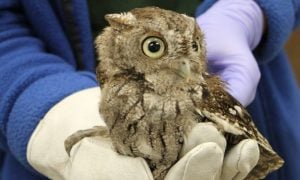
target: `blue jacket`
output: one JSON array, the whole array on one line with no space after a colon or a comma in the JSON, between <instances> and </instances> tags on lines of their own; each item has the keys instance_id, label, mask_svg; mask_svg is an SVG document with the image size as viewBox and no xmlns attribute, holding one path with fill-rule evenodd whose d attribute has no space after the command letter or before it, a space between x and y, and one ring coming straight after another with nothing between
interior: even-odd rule
<instances>
[{"instance_id":1,"label":"blue jacket","mask_svg":"<svg viewBox=\"0 0 300 180\"><path fill-rule=\"evenodd\" d=\"M1 156L0 160L1 170L0 179L8 180L21 179L46 179L36 173L28 163L26 157L26 147L32 133L40 120L51 107L65 97L77 91L87 88L97 86L94 73L95 65L92 39L86 2L81 0L64 1L56 0L49 1L27 0L0 0L0 7L0 134L0 142ZM255 52L262 76L254 102L250 105L249 109L258 127L269 140L274 148L286 160L286 165L279 171L268 177L271 179L284 179L293 180L300 179L300 98L299 89L293 75L287 59L283 52L283 46L288 37L300 20L300 0L256 0L264 11L268 21L268 32ZM205 0L197 10L196 16L202 13L213 4L216 0Z\"/></svg>"}]
</instances>

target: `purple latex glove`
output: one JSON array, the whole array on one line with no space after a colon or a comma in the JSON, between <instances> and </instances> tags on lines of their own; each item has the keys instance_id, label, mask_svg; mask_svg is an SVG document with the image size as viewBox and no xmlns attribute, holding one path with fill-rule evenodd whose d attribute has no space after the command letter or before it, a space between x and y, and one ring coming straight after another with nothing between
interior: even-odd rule
<instances>
[{"instance_id":1,"label":"purple latex glove","mask_svg":"<svg viewBox=\"0 0 300 180\"><path fill-rule=\"evenodd\" d=\"M219 0L209 9L203 14L197 17L197 22L204 33L207 46L207 55L209 68L212 73L219 74L224 82L226 83L228 92L245 106L249 105L254 99L258 83L260 79L260 72L256 61L251 51L257 46L261 39L263 32L263 12L254 0Z\"/></svg>"}]
</instances>

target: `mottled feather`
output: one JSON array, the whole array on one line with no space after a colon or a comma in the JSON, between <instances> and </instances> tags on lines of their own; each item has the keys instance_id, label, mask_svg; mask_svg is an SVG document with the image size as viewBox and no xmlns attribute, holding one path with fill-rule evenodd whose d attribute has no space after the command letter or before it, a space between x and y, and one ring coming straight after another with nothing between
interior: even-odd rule
<instances>
[{"instance_id":1,"label":"mottled feather","mask_svg":"<svg viewBox=\"0 0 300 180\"><path fill-rule=\"evenodd\" d=\"M106 28L96 40L96 46L100 61L97 71L97 77L100 82L102 97L99 109L106 123L109 135L116 151L123 155L143 157L147 161L155 179L162 180L170 169L178 160L183 144L183 136L189 132L197 123L206 122L213 122L226 138L228 143L227 150L242 140L248 138L257 140L260 148L260 158L257 166L250 173L246 179L260 179L265 177L268 173L277 169L283 164L283 160L274 152L266 139L259 133L246 109L225 91L225 86L218 77L207 72L206 52L203 34L197 25L194 19L185 15L155 7L136 8L129 12L121 14L112 14L105 16L110 25ZM84 137L98 135L97 130L103 132L103 126L92 130L80 131L67 139L65 144L68 153L74 144Z\"/></svg>"}]
</instances>

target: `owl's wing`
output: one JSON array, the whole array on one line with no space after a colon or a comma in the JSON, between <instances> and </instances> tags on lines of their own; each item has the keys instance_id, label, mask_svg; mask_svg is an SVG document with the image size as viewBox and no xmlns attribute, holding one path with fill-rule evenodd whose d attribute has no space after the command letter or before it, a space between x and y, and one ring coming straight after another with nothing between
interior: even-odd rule
<instances>
[{"instance_id":1,"label":"owl's wing","mask_svg":"<svg viewBox=\"0 0 300 180\"><path fill-rule=\"evenodd\" d=\"M263 179L269 173L281 167L284 162L282 158L274 151L269 143L262 135L257 129L254 124L251 117L247 111L240 103L224 90L224 86L218 77L207 75L205 78L206 82L203 84L203 92L202 97L203 103L201 103L200 113L206 118L214 122L222 129L226 132L224 135L230 133L235 135L228 136L231 138L226 138L229 145L233 145L239 142L239 137L246 138L254 139L258 142L260 149L260 158L258 163L250 173L246 179Z\"/></svg>"},{"instance_id":2,"label":"owl's wing","mask_svg":"<svg viewBox=\"0 0 300 180\"><path fill-rule=\"evenodd\" d=\"M225 91L224 87L225 87L221 80L217 76L207 75L203 77L205 78L205 82L203 85L203 93L202 97L203 103L202 102L200 110L203 116L212 121L216 123L222 129L226 132L237 135L243 135L247 137L247 138L256 139L259 143L267 148L271 148L268 142L261 134L257 129L254 124L251 117L245 108L234 98L230 94Z\"/></svg>"}]
</instances>

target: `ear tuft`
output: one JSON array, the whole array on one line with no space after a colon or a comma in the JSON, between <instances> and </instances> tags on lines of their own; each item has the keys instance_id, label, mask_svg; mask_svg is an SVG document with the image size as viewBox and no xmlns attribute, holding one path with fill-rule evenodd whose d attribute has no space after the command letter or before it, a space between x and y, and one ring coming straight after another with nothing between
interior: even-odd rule
<instances>
[{"instance_id":1,"label":"ear tuft","mask_svg":"<svg viewBox=\"0 0 300 180\"><path fill-rule=\"evenodd\" d=\"M128 26L133 26L137 23L137 19L136 18L131 12L126 12L128 13L113 14L109 14L105 15L105 18L111 26L117 27Z\"/></svg>"}]
</instances>

